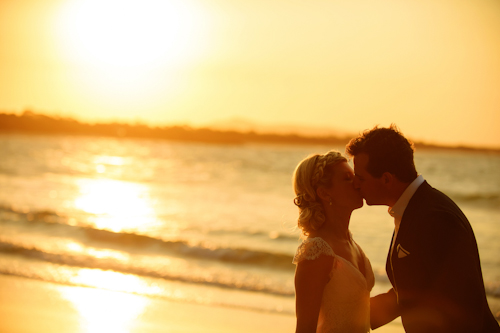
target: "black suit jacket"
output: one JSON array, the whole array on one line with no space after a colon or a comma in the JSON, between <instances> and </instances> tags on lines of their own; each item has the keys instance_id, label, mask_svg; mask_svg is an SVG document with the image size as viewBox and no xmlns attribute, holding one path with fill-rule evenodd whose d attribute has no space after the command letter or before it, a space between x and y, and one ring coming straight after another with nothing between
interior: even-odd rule
<instances>
[{"instance_id":1,"label":"black suit jacket","mask_svg":"<svg viewBox=\"0 0 500 333\"><path fill-rule=\"evenodd\" d=\"M405 210L396 239L393 238L387 261L386 270L397 297L398 307L406 333L441 332L500 332L500 328L489 308L486 297L477 245L473 231L466 217L455 203L447 196L424 182L417 190Z\"/></svg>"}]
</instances>

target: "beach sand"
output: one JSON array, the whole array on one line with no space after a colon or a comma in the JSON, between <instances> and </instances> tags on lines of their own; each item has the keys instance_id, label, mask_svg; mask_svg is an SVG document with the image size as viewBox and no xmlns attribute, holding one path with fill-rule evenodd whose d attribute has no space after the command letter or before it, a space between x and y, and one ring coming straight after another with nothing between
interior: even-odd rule
<instances>
[{"instance_id":1,"label":"beach sand","mask_svg":"<svg viewBox=\"0 0 500 333\"><path fill-rule=\"evenodd\" d=\"M262 313L252 311L150 298L131 294L80 287L67 286L12 276L0 275L0 333L28 333L53 332L57 333L100 332L128 332L132 333L167 332L172 333L183 332L187 333L204 332L230 333L237 332L295 332L295 317L290 315ZM379 333L404 333L400 322L394 322L373 332Z\"/></svg>"}]
</instances>

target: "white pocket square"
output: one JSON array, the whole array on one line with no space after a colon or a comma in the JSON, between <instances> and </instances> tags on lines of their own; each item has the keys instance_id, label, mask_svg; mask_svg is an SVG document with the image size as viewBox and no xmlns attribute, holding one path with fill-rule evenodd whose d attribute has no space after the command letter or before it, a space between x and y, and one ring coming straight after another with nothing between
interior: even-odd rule
<instances>
[{"instance_id":1,"label":"white pocket square","mask_svg":"<svg viewBox=\"0 0 500 333\"><path fill-rule=\"evenodd\" d=\"M402 244L398 244L397 249L398 258L403 258L409 255L410 253L410 252L404 249L401 245Z\"/></svg>"}]
</instances>

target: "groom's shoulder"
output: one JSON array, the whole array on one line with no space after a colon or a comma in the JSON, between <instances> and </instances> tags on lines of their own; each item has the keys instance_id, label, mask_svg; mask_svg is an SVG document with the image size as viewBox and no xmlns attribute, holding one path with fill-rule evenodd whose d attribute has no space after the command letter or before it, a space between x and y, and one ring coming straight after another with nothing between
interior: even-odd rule
<instances>
[{"instance_id":1,"label":"groom's shoulder","mask_svg":"<svg viewBox=\"0 0 500 333\"><path fill-rule=\"evenodd\" d=\"M460 225L469 224L467 218L459 207L448 195L424 182L419 188L408 204L405 214L408 213L408 217L420 220L419 221L418 226L431 225L435 230L441 227L446 228L456 225L458 223Z\"/></svg>"},{"instance_id":2,"label":"groom's shoulder","mask_svg":"<svg viewBox=\"0 0 500 333\"><path fill-rule=\"evenodd\" d=\"M445 207L455 209L455 208L459 209L456 203L446 194L442 191L438 189L433 187L426 181L421 184L410 201L411 204L417 205L421 205L424 210L441 209Z\"/></svg>"}]
</instances>

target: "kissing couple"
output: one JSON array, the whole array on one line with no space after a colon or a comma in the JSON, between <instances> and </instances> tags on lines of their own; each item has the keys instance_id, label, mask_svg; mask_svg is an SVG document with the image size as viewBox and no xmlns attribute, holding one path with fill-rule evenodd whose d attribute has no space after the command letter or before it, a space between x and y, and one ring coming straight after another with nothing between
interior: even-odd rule
<instances>
[{"instance_id":1,"label":"kissing couple","mask_svg":"<svg viewBox=\"0 0 500 333\"><path fill-rule=\"evenodd\" d=\"M500 327L490 310L487 302L476 240L469 221L457 205L447 196L433 187L415 170L413 145L394 124L387 128L376 127L351 140L346 148L347 154L353 158L354 170L348 165L346 157L335 151L310 156L299 163L293 175L293 185L296 196L294 202L299 208L298 226L301 230L303 240L298 248L293 261L296 266L295 279L297 332L365 333L384 325L400 316L406 333L481 333L500 332ZM387 292L370 298L370 292L375 282L371 265L360 246L354 241L349 229L351 212L363 206L363 199L370 205L387 205L395 224L394 232L387 259L386 269L392 288Z\"/></svg>"}]
</instances>

